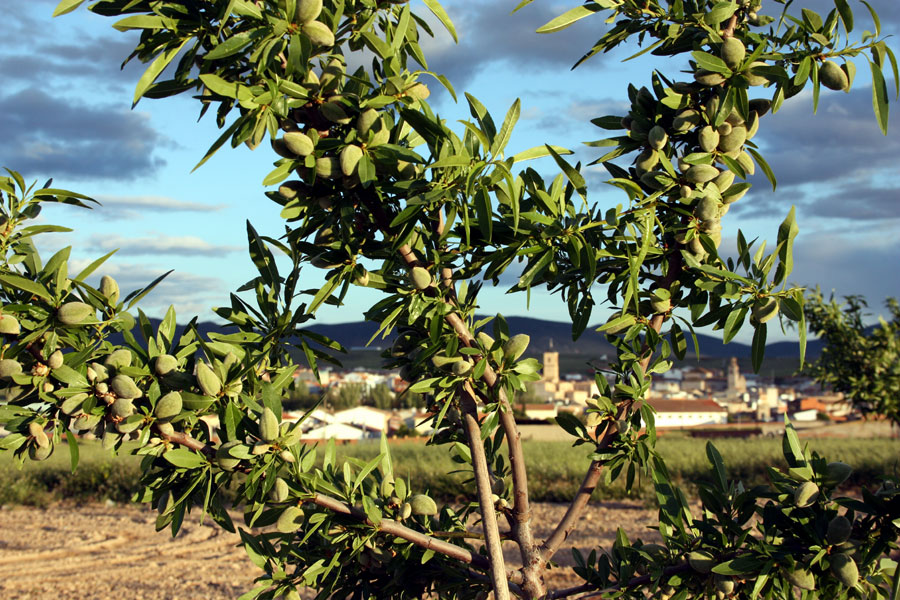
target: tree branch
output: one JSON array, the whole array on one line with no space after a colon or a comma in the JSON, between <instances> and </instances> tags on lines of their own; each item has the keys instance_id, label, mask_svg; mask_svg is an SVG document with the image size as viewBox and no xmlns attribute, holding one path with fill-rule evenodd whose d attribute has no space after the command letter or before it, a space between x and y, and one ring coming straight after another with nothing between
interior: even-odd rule
<instances>
[{"instance_id":1,"label":"tree branch","mask_svg":"<svg viewBox=\"0 0 900 600\"><path fill-rule=\"evenodd\" d=\"M543 562L549 561L573 529L583 513L596 486L599 481L603 462L595 460L591 462L582 483L565 514L550 536L541 544L540 553ZM668 268L661 287L668 289L677 281L683 269L682 259L679 250L673 250L668 257ZM608 422L604 430L598 437L598 448L607 447L612 441L617 432L612 429L612 422ZM661 330L667 314L659 313L653 316L650 322L650 327L658 334ZM641 368L645 373L652 358L652 350L645 345L645 351L640 363ZM620 408L620 415L625 411L630 403L624 403Z\"/></svg>"},{"instance_id":2,"label":"tree branch","mask_svg":"<svg viewBox=\"0 0 900 600\"><path fill-rule=\"evenodd\" d=\"M407 527L396 521L389 519L383 519L377 525L370 520L363 510L350 506L339 500L316 492L308 501L336 513L352 517L385 533L404 539L421 547L444 555L470 565L487 570L491 566L488 560L483 556L456 545L445 542Z\"/></svg>"},{"instance_id":3,"label":"tree branch","mask_svg":"<svg viewBox=\"0 0 900 600\"><path fill-rule=\"evenodd\" d=\"M370 520L363 510L350 506L339 500L329 496L318 493L314 493L307 501L330 510L335 513L350 516L381 531L409 541L419 546L482 569L488 570L491 566L490 562L483 556L459 546L445 542L407 527L396 521L389 519L384 519L377 525ZM156 432L168 441L202 453L208 456L214 456L216 451L213 447L182 432L167 434ZM501 573L506 573L501 564Z\"/></svg>"},{"instance_id":4,"label":"tree branch","mask_svg":"<svg viewBox=\"0 0 900 600\"><path fill-rule=\"evenodd\" d=\"M593 460L589 467L582 482L564 516L551 534L542 544L540 550L541 559L544 563L551 559L574 528L581 517L600 478L603 462L598 460ZM608 421L604 430L599 437L601 443L605 447L610 443L614 434L612 430L612 422Z\"/></svg>"},{"instance_id":5,"label":"tree branch","mask_svg":"<svg viewBox=\"0 0 900 600\"><path fill-rule=\"evenodd\" d=\"M526 588L533 588L535 598L544 594L542 584L538 585L542 564L533 539L527 481L527 474L520 436L509 401L503 389L496 389L499 378L491 366L487 365L482 378L489 388L496 391L501 406L500 423L507 441L512 472L513 492L514 501L511 524L514 536L519 547L526 579L531 581L530 585L526 583ZM474 337L456 310L445 314L445 320L452 328L463 345L467 347L474 347ZM441 282L449 296L448 302L453 308L458 309L453 284L453 271L448 267L442 267L440 277ZM382 230L387 233L387 218L380 203L374 201L370 198L364 197L364 201ZM397 251L410 268L421 264L412 248L408 245L403 245ZM444 223L443 214L439 213L436 230L439 235L443 234ZM439 293L435 289L432 293Z\"/></svg>"},{"instance_id":6,"label":"tree branch","mask_svg":"<svg viewBox=\"0 0 900 600\"><path fill-rule=\"evenodd\" d=\"M467 386L461 386L460 402L465 430L469 443L472 460L482 522L491 569L492 586L496 600L510 600L506 571L496 514L494 507L487 463L481 436L481 431L477 418L477 409L474 395Z\"/></svg>"}]
</instances>

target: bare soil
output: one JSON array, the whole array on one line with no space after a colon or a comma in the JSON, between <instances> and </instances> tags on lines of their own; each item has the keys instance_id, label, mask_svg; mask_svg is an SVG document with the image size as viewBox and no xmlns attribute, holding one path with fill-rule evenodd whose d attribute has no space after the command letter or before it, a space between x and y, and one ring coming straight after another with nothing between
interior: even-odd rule
<instances>
[{"instance_id":1,"label":"bare soil","mask_svg":"<svg viewBox=\"0 0 900 600\"><path fill-rule=\"evenodd\" d=\"M154 527L156 512L144 506L95 504L82 506L57 505L44 509L29 507L3 507L0 511L0 597L27 600L233 600L253 587L254 579L263 573L247 559L238 535L226 532L207 519L201 524L195 514L187 518L178 536L173 538L167 530L157 533ZM579 583L571 570L571 546L575 545L585 552L598 547L609 547L619 526L633 539L658 540L658 535L647 527L656 523L656 512L636 503L607 502L591 505L584 516L580 532L574 533L555 558L562 568L551 571L550 586L556 588ZM546 537L564 512L566 506L554 504L533 505L538 540ZM511 564L518 558L514 544L507 544L506 555Z\"/></svg>"}]
</instances>

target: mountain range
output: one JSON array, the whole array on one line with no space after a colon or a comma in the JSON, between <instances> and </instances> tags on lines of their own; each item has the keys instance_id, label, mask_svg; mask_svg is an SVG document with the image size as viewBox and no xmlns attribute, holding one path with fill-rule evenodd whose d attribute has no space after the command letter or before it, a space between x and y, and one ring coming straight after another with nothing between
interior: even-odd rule
<instances>
[{"instance_id":1,"label":"mountain range","mask_svg":"<svg viewBox=\"0 0 900 600\"><path fill-rule=\"evenodd\" d=\"M580 354L597 357L616 354L613 346L607 341L605 335L596 331L596 326L588 328L576 342L571 339L571 324L525 317L505 317L511 333L524 333L530 336L529 354L537 354L547 351L557 351L563 354ZM347 348L363 349L378 328L374 323L360 321L340 324L313 324L308 329L341 342ZM734 341L724 345L720 337L697 334L701 356L708 358L750 358L751 346ZM784 341L767 344L766 358L799 358L799 346L797 342ZM809 340L807 346L807 357L814 358L820 354L823 344L818 340ZM386 341L377 338L370 347L389 345L391 337ZM692 342L688 340L688 355L696 357Z\"/></svg>"},{"instance_id":2,"label":"mountain range","mask_svg":"<svg viewBox=\"0 0 900 600\"><path fill-rule=\"evenodd\" d=\"M531 339L527 354L539 358L542 353L548 351L558 351L565 365L584 365L588 362L614 356L616 351L603 334L596 331L596 326L588 328L576 342L572 340L570 324L527 317L505 317L512 334L523 333L529 335ZM382 340L380 336L368 344L377 330L377 324L365 321L337 324L313 324L306 329L337 341L350 351L348 355L339 357L345 368L351 368L359 366L374 367L380 364L377 351L390 345L393 340L393 334ZM724 345L720 337L697 334L701 358L700 363L709 366L722 366L723 361L734 356L749 370L751 346L734 341ZM787 341L768 344L766 350L766 364L780 363L786 372L792 372L799 364L799 347L797 343ZM211 322L201 322L196 326L204 337L209 333L232 333L234 328ZM824 343L818 340L809 340L807 348L807 357L814 360L821 352ZM685 361L697 363L697 356L692 341L688 338L688 350ZM124 343L121 335L112 337L111 341L116 344ZM159 325L159 319L150 319L155 330ZM300 353L296 352L298 362L305 363Z\"/></svg>"}]
</instances>

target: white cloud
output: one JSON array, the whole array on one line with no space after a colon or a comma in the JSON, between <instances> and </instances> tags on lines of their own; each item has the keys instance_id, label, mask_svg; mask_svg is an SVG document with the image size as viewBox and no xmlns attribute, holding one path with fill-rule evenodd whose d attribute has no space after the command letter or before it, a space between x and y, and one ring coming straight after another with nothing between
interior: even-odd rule
<instances>
[{"instance_id":1,"label":"white cloud","mask_svg":"<svg viewBox=\"0 0 900 600\"><path fill-rule=\"evenodd\" d=\"M119 255L144 255L167 254L196 255L215 255L232 252L243 249L239 246L214 245L196 236L170 236L159 234L152 237L134 238L115 235L104 235L96 234L91 236L88 243L89 248L106 252L117 249Z\"/></svg>"}]
</instances>

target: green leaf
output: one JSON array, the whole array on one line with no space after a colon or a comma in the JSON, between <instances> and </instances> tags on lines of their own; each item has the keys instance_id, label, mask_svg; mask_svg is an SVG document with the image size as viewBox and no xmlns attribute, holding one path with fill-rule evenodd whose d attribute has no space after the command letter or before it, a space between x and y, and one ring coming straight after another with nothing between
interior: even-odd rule
<instances>
[{"instance_id":1,"label":"green leaf","mask_svg":"<svg viewBox=\"0 0 900 600\"><path fill-rule=\"evenodd\" d=\"M54 369L52 369L51 374L53 378L70 386L82 387L87 388L88 386L88 381L81 373L64 364Z\"/></svg>"},{"instance_id":2,"label":"green leaf","mask_svg":"<svg viewBox=\"0 0 900 600\"><path fill-rule=\"evenodd\" d=\"M71 471L74 473L77 467L79 460L79 448L77 440L73 433L67 430L66 433L67 443L70 453Z\"/></svg>"},{"instance_id":3,"label":"green leaf","mask_svg":"<svg viewBox=\"0 0 900 600\"><path fill-rule=\"evenodd\" d=\"M430 392L434 391L436 382L440 381L441 378L428 378L417 382L410 386L409 385L408 391L411 393L421 393Z\"/></svg>"},{"instance_id":4,"label":"green leaf","mask_svg":"<svg viewBox=\"0 0 900 600\"><path fill-rule=\"evenodd\" d=\"M793 267L793 258L792 253L794 241L798 233L798 228L795 217L795 207L792 206L788 215L779 227L777 238L778 242L780 264L774 284L778 285L788 277L792 271Z\"/></svg>"},{"instance_id":5,"label":"green leaf","mask_svg":"<svg viewBox=\"0 0 900 600\"><path fill-rule=\"evenodd\" d=\"M787 460L789 466L794 467L802 466L808 463L804 454L796 430L792 424L788 423L785 428L782 443L782 447L784 456Z\"/></svg>"},{"instance_id":6,"label":"green leaf","mask_svg":"<svg viewBox=\"0 0 900 600\"><path fill-rule=\"evenodd\" d=\"M570 155L574 152L561 146L550 145L546 145L536 146L527 150L518 153L512 156L511 158L514 163L529 160L545 157L551 154L550 149L560 155Z\"/></svg>"},{"instance_id":7,"label":"green leaf","mask_svg":"<svg viewBox=\"0 0 900 600\"><path fill-rule=\"evenodd\" d=\"M278 166L265 176L262 182L262 185L267 187L283 181L291 174L295 165L294 162L288 159L284 159L279 162Z\"/></svg>"},{"instance_id":8,"label":"green leaf","mask_svg":"<svg viewBox=\"0 0 900 600\"><path fill-rule=\"evenodd\" d=\"M888 128L889 100L886 83L880 68L875 62L869 61L872 74L872 84L873 106L876 118L883 134L887 135Z\"/></svg>"},{"instance_id":9,"label":"green leaf","mask_svg":"<svg viewBox=\"0 0 900 600\"><path fill-rule=\"evenodd\" d=\"M192 38L186 37L179 45L170 48L161 53L151 64L142 75L137 84L132 104L136 105L139 100L155 81L156 79L182 49Z\"/></svg>"},{"instance_id":10,"label":"green leaf","mask_svg":"<svg viewBox=\"0 0 900 600\"><path fill-rule=\"evenodd\" d=\"M68 13L73 11L79 7L85 0L61 0L55 9L52 15L54 17L60 16Z\"/></svg>"},{"instance_id":11,"label":"green leaf","mask_svg":"<svg viewBox=\"0 0 900 600\"><path fill-rule=\"evenodd\" d=\"M76 281L82 281L91 274L109 258L118 251L118 248L97 259L92 262L80 272L73 280Z\"/></svg>"},{"instance_id":12,"label":"green leaf","mask_svg":"<svg viewBox=\"0 0 900 600\"><path fill-rule=\"evenodd\" d=\"M752 364L754 372L758 373L763 361L766 341L767 325L766 323L761 323L756 328L752 341L752 346L751 350L752 354Z\"/></svg>"},{"instance_id":13,"label":"green leaf","mask_svg":"<svg viewBox=\"0 0 900 600\"><path fill-rule=\"evenodd\" d=\"M877 37L881 35L881 27L880 20L876 12L869 3L865 0L860 1L866 6L869 11L875 27L875 36Z\"/></svg>"},{"instance_id":14,"label":"green leaf","mask_svg":"<svg viewBox=\"0 0 900 600\"><path fill-rule=\"evenodd\" d=\"M586 201L587 188L585 179L577 170L570 165L550 146L546 145L547 150L572 184L578 194Z\"/></svg>"},{"instance_id":15,"label":"green leaf","mask_svg":"<svg viewBox=\"0 0 900 600\"><path fill-rule=\"evenodd\" d=\"M499 156L509 141L514 127L520 116L520 100L517 98L508 111L500 130L491 147L490 151L493 156Z\"/></svg>"},{"instance_id":16,"label":"green leaf","mask_svg":"<svg viewBox=\"0 0 900 600\"><path fill-rule=\"evenodd\" d=\"M164 453L163 458L176 467L190 469L195 469L207 464L207 459L200 454L184 448L175 448Z\"/></svg>"},{"instance_id":17,"label":"green leaf","mask_svg":"<svg viewBox=\"0 0 900 600\"><path fill-rule=\"evenodd\" d=\"M730 75L732 72L722 59L711 54L701 51L693 51L691 55L700 68L710 71L726 75Z\"/></svg>"},{"instance_id":18,"label":"green leaf","mask_svg":"<svg viewBox=\"0 0 900 600\"><path fill-rule=\"evenodd\" d=\"M731 311L726 319L723 336L723 343L727 343L731 341L739 331L744 321L746 314L748 311L747 306L739 309Z\"/></svg>"},{"instance_id":19,"label":"green leaf","mask_svg":"<svg viewBox=\"0 0 900 600\"><path fill-rule=\"evenodd\" d=\"M551 20L536 30L537 33L551 33L560 31L570 26L576 22L597 12L603 9L595 3L590 3L585 5L576 7Z\"/></svg>"},{"instance_id":20,"label":"green leaf","mask_svg":"<svg viewBox=\"0 0 900 600\"><path fill-rule=\"evenodd\" d=\"M720 563L713 568L711 572L723 575L736 575L755 572L763 563L762 559L746 556L748 557L740 557Z\"/></svg>"},{"instance_id":21,"label":"green leaf","mask_svg":"<svg viewBox=\"0 0 900 600\"><path fill-rule=\"evenodd\" d=\"M848 0L833 0L847 33L850 33L854 27L854 20L852 11L847 1Z\"/></svg>"},{"instance_id":22,"label":"green leaf","mask_svg":"<svg viewBox=\"0 0 900 600\"><path fill-rule=\"evenodd\" d=\"M132 292L123 300L128 303L125 309L130 309L134 306L144 297L148 294L166 277L175 270L170 268L170 270L161 275L143 289Z\"/></svg>"},{"instance_id":23,"label":"green leaf","mask_svg":"<svg viewBox=\"0 0 900 600\"><path fill-rule=\"evenodd\" d=\"M10 273L0 275L0 282L14 288L24 291L48 301L52 300L52 296L43 284L29 280L22 276Z\"/></svg>"},{"instance_id":24,"label":"green leaf","mask_svg":"<svg viewBox=\"0 0 900 600\"><path fill-rule=\"evenodd\" d=\"M776 190L777 182L773 172L769 165L757 150L747 147L746 150L755 160L758 165L762 170L771 184L774 192Z\"/></svg>"},{"instance_id":25,"label":"green leaf","mask_svg":"<svg viewBox=\"0 0 900 600\"><path fill-rule=\"evenodd\" d=\"M708 441L706 445L706 453L715 475L715 480L719 490L724 493L728 491L728 484L723 460L720 454L711 441Z\"/></svg>"},{"instance_id":26,"label":"green leaf","mask_svg":"<svg viewBox=\"0 0 900 600\"><path fill-rule=\"evenodd\" d=\"M737 8L737 3L733 1L722 1L715 4L711 10L704 16L704 22L712 27L716 27L722 22L728 19L733 15Z\"/></svg>"},{"instance_id":27,"label":"green leaf","mask_svg":"<svg viewBox=\"0 0 900 600\"><path fill-rule=\"evenodd\" d=\"M255 30L245 31L232 36L216 46L210 51L203 55L203 59L207 61L219 59L235 54L253 41L253 38L258 36L259 29L253 29Z\"/></svg>"},{"instance_id":28,"label":"green leaf","mask_svg":"<svg viewBox=\"0 0 900 600\"><path fill-rule=\"evenodd\" d=\"M578 438L582 438L587 436L587 430L580 420L572 414L567 412L559 412L555 420L558 425L571 435Z\"/></svg>"},{"instance_id":29,"label":"green leaf","mask_svg":"<svg viewBox=\"0 0 900 600\"><path fill-rule=\"evenodd\" d=\"M438 0L423 0L425 4L439 20L451 35L455 43L458 43L458 37L454 25L444 9Z\"/></svg>"}]
</instances>

